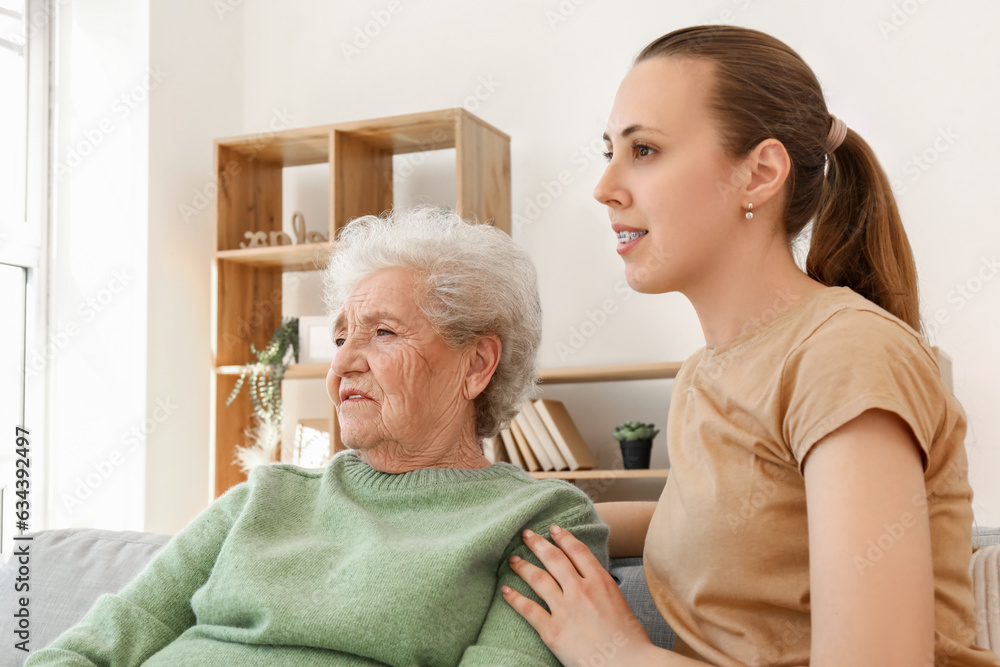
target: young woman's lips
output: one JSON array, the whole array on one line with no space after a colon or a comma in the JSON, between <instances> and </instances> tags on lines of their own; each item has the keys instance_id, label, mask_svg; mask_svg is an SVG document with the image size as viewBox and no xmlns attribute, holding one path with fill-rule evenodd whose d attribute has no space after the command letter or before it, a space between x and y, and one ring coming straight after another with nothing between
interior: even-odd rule
<instances>
[{"instance_id":1,"label":"young woman's lips","mask_svg":"<svg viewBox=\"0 0 1000 667\"><path fill-rule=\"evenodd\" d=\"M647 234L645 233L641 233L635 238L631 238L626 241L619 241L616 247L616 252L620 255L624 255L632 250Z\"/></svg>"}]
</instances>

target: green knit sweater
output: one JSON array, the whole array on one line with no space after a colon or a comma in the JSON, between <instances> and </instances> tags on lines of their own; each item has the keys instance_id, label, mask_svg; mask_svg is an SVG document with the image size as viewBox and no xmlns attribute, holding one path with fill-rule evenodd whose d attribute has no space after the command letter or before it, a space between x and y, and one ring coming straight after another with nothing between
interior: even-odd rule
<instances>
[{"instance_id":1,"label":"green knit sweater","mask_svg":"<svg viewBox=\"0 0 1000 667\"><path fill-rule=\"evenodd\" d=\"M45 649L31 655L25 665L158 665L181 666L366 665L530 666L559 664L530 626L504 600L499 587L506 584L538 600L506 562L513 553L538 564L519 534L525 527L547 537L552 522L571 530L608 566L607 530L583 492L558 480L537 481L507 462L476 470L426 469L400 474L380 473L361 461L354 452L344 452L319 471L279 464L256 468L248 481L229 490L178 534L135 580L117 595L102 595L81 622Z\"/></svg>"}]
</instances>

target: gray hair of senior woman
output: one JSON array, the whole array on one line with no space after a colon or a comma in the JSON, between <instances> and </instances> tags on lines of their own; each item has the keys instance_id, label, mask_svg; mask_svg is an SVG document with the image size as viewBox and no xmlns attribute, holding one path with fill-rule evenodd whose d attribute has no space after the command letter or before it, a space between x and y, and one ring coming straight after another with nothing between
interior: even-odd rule
<instances>
[{"instance_id":1,"label":"gray hair of senior woman","mask_svg":"<svg viewBox=\"0 0 1000 667\"><path fill-rule=\"evenodd\" d=\"M522 402L532 395L537 378L535 359L541 336L541 312L535 267L525 252L515 244L509 235L491 225L469 222L448 209L421 207L356 218L342 229L324 274L326 305L335 316L356 284L365 277L385 268L413 269L417 276L417 302L443 340L452 348L461 349L485 335L495 334L502 344L501 359L487 388L475 399L476 437L492 437L518 413Z\"/></svg>"}]
</instances>

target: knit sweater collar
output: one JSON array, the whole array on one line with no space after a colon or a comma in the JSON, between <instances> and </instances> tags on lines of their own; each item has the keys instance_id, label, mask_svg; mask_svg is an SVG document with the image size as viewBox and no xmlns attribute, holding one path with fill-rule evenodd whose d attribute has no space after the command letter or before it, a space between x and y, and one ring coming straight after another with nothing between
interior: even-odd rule
<instances>
[{"instance_id":1,"label":"knit sweater collar","mask_svg":"<svg viewBox=\"0 0 1000 667\"><path fill-rule=\"evenodd\" d=\"M347 450L334 456L327 468L326 475L342 475L361 487L399 490L408 489L416 489L441 484L481 481L514 475L524 476L523 471L510 463L499 462L485 468L473 469L439 468L425 468L402 473L388 473L379 471L362 461L355 450Z\"/></svg>"}]
</instances>

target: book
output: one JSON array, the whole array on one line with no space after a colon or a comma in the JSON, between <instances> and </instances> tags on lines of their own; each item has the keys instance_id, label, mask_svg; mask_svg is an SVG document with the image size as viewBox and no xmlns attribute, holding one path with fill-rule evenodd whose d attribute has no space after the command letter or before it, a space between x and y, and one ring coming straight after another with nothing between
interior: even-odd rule
<instances>
[{"instance_id":1,"label":"book","mask_svg":"<svg viewBox=\"0 0 1000 667\"><path fill-rule=\"evenodd\" d=\"M585 469L593 469L597 462L562 402L548 399L538 399L533 403L540 418L545 425L549 433L566 460L570 470Z\"/></svg>"},{"instance_id":2,"label":"book","mask_svg":"<svg viewBox=\"0 0 1000 667\"><path fill-rule=\"evenodd\" d=\"M484 438L483 443L483 455L492 463L504 460L503 455L503 448L500 442L500 436L494 436L489 438Z\"/></svg>"},{"instance_id":3,"label":"book","mask_svg":"<svg viewBox=\"0 0 1000 667\"><path fill-rule=\"evenodd\" d=\"M515 416L514 424L519 428L527 445L537 461L542 471L550 471L554 470L554 465L540 441L527 417L523 410Z\"/></svg>"},{"instance_id":4,"label":"book","mask_svg":"<svg viewBox=\"0 0 1000 667\"><path fill-rule=\"evenodd\" d=\"M506 455L508 461L513 464L523 469L526 469L518 452L517 446L514 440L509 428L505 428L500 433L501 439Z\"/></svg>"},{"instance_id":5,"label":"book","mask_svg":"<svg viewBox=\"0 0 1000 667\"><path fill-rule=\"evenodd\" d=\"M536 438L538 445L544 450L547 457L551 462L555 471L568 469L567 463L531 401L525 401L520 412L525 416ZM534 448L536 443L529 438L529 442Z\"/></svg>"},{"instance_id":6,"label":"book","mask_svg":"<svg viewBox=\"0 0 1000 667\"><path fill-rule=\"evenodd\" d=\"M521 457L525 464L525 469L532 472L542 469L539 463L532 453L532 451L515 419L510 425L510 431L518 448Z\"/></svg>"}]
</instances>

